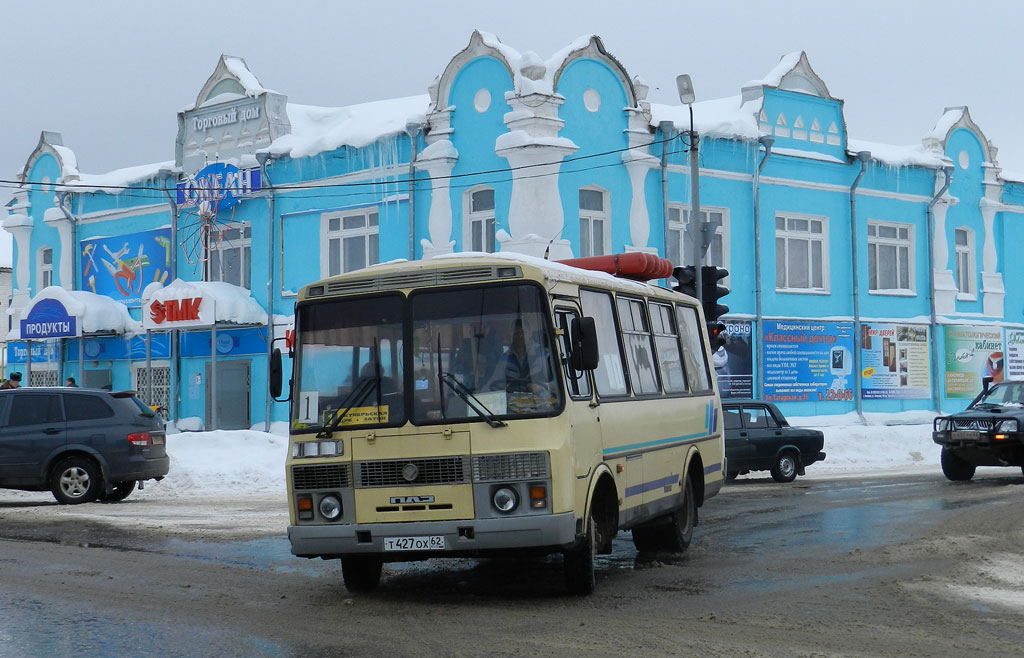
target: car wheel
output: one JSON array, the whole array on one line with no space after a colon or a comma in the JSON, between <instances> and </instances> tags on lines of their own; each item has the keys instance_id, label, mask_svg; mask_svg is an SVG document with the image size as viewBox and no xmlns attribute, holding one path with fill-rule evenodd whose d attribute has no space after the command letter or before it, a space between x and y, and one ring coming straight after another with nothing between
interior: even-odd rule
<instances>
[{"instance_id":1,"label":"car wheel","mask_svg":"<svg viewBox=\"0 0 1024 658\"><path fill-rule=\"evenodd\" d=\"M942 470L945 476L951 481L968 481L972 479L976 470L976 466L962 459L949 449L943 448L941 452L940 461Z\"/></svg>"},{"instance_id":2,"label":"car wheel","mask_svg":"<svg viewBox=\"0 0 1024 658\"><path fill-rule=\"evenodd\" d=\"M364 593L373 591L379 584L381 577L383 563L379 556L373 555L358 555L341 558L343 578L346 589L353 593Z\"/></svg>"},{"instance_id":3,"label":"car wheel","mask_svg":"<svg viewBox=\"0 0 1024 658\"><path fill-rule=\"evenodd\" d=\"M771 469L771 475L776 482L785 483L792 482L796 477L798 470L797 458L795 454L791 452L784 452L779 455Z\"/></svg>"},{"instance_id":4,"label":"car wheel","mask_svg":"<svg viewBox=\"0 0 1024 658\"><path fill-rule=\"evenodd\" d=\"M584 537L580 544L564 553L564 566L566 585L569 592L578 595L590 595L596 587L596 560L597 548L600 544L599 531L596 520L596 516L592 510L588 522L588 526Z\"/></svg>"},{"instance_id":5,"label":"car wheel","mask_svg":"<svg viewBox=\"0 0 1024 658\"><path fill-rule=\"evenodd\" d=\"M99 500L109 503L122 501L130 495L135 490L137 482L132 480L113 484L112 492L100 494Z\"/></svg>"},{"instance_id":6,"label":"car wheel","mask_svg":"<svg viewBox=\"0 0 1024 658\"><path fill-rule=\"evenodd\" d=\"M77 504L90 502L98 498L102 489L102 478L100 469L94 460L84 457L77 456L68 458L60 462L51 472L50 481L51 491L58 502L62 504Z\"/></svg>"}]
</instances>

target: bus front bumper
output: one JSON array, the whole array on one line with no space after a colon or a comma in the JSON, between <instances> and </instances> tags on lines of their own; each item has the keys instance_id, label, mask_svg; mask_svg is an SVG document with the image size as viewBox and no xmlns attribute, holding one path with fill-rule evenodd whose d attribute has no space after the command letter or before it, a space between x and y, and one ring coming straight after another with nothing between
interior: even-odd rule
<instances>
[{"instance_id":1,"label":"bus front bumper","mask_svg":"<svg viewBox=\"0 0 1024 658\"><path fill-rule=\"evenodd\" d=\"M386 561L403 561L525 549L548 549L552 552L571 545L576 541L575 520L573 513L448 521L331 525L290 525L287 530L292 552L295 556L313 558L337 558L342 556L364 554L381 554ZM444 549L427 551L385 551L385 538L432 537L444 537Z\"/></svg>"}]
</instances>

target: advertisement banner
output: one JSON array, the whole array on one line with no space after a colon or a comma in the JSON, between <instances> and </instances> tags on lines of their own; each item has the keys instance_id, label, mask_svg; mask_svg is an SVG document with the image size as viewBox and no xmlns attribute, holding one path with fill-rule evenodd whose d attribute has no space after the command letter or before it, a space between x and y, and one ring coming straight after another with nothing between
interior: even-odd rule
<instances>
[{"instance_id":1,"label":"advertisement banner","mask_svg":"<svg viewBox=\"0 0 1024 658\"><path fill-rule=\"evenodd\" d=\"M993 377L993 382L1003 381L1004 371L1004 361L1002 331L1000 327L957 325L946 325L944 329L945 341L945 388L946 396L952 398L974 398L981 390L981 379L985 376Z\"/></svg>"},{"instance_id":2,"label":"advertisement banner","mask_svg":"<svg viewBox=\"0 0 1024 658\"><path fill-rule=\"evenodd\" d=\"M753 397L752 342L752 322L747 320L722 320L726 327L726 344L713 355L712 359L716 374L721 397L725 399L749 399Z\"/></svg>"},{"instance_id":3,"label":"advertisement banner","mask_svg":"<svg viewBox=\"0 0 1024 658\"><path fill-rule=\"evenodd\" d=\"M1011 380L1024 380L1024 330L1018 329L1007 329L1005 332L1005 378Z\"/></svg>"},{"instance_id":4,"label":"advertisement banner","mask_svg":"<svg viewBox=\"0 0 1024 658\"><path fill-rule=\"evenodd\" d=\"M109 237L82 240L80 257L83 288L97 294L103 295L130 306L140 305L142 292L147 285L155 281L166 283L169 275L171 240L170 227L142 232Z\"/></svg>"},{"instance_id":5,"label":"advertisement banner","mask_svg":"<svg viewBox=\"0 0 1024 658\"><path fill-rule=\"evenodd\" d=\"M930 372L929 328L924 325L907 325L892 323L866 323L861 325L861 345L862 399L927 399L931 397Z\"/></svg>"},{"instance_id":6,"label":"advertisement banner","mask_svg":"<svg viewBox=\"0 0 1024 658\"><path fill-rule=\"evenodd\" d=\"M794 321L765 321L762 331L763 354L762 361L764 399L771 402L828 401L853 401L853 351L854 347L853 324L845 322Z\"/></svg>"}]
</instances>

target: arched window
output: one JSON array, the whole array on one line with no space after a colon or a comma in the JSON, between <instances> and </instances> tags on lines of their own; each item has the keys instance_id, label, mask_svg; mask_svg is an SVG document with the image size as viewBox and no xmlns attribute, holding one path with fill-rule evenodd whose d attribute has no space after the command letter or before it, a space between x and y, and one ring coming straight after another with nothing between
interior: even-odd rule
<instances>
[{"instance_id":1,"label":"arched window","mask_svg":"<svg viewBox=\"0 0 1024 658\"><path fill-rule=\"evenodd\" d=\"M53 285L53 249L48 247L43 247L38 252L37 288L40 289Z\"/></svg>"}]
</instances>

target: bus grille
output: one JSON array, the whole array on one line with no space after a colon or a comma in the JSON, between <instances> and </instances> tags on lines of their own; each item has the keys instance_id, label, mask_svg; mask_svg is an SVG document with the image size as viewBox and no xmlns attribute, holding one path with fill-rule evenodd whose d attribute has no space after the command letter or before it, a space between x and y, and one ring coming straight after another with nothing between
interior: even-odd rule
<instances>
[{"instance_id":1,"label":"bus grille","mask_svg":"<svg viewBox=\"0 0 1024 658\"><path fill-rule=\"evenodd\" d=\"M994 426L995 420L988 418L964 418L950 417L954 430L969 430L986 431L991 430Z\"/></svg>"},{"instance_id":2,"label":"bus grille","mask_svg":"<svg viewBox=\"0 0 1024 658\"><path fill-rule=\"evenodd\" d=\"M413 486L435 484L454 484L467 483L469 479L466 458L460 456L450 457L360 462L357 466L357 487L376 487ZM406 476L406 468L409 464L415 466L415 477L409 481ZM411 467L407 472L412 473Z\"/></svg>"},{"instance_id":3,"label":"bus grille","mask_svg":"<svg viewBox=\"0 0 1024 658\"><path fill-rule=\"evenodd\" d=\"M478 455L473 457L473 477L475 482L487 482L513 480L546 479L549 475L546 453L537 452L533 453L520 453L493 455Z\"/></svg>"},{"instance_id":4,"label":"bus grille","mask_svg":"<svg viewBox=\"0 0 1024 658\"><path fill-rule=\"evenodd\" d=\"M324 464L320 465L296 466L292 468L292 475L294 490L309 490L338 489L350 486L350 471L348 465L340 464Z\"/></svg>"}]
</instances>

